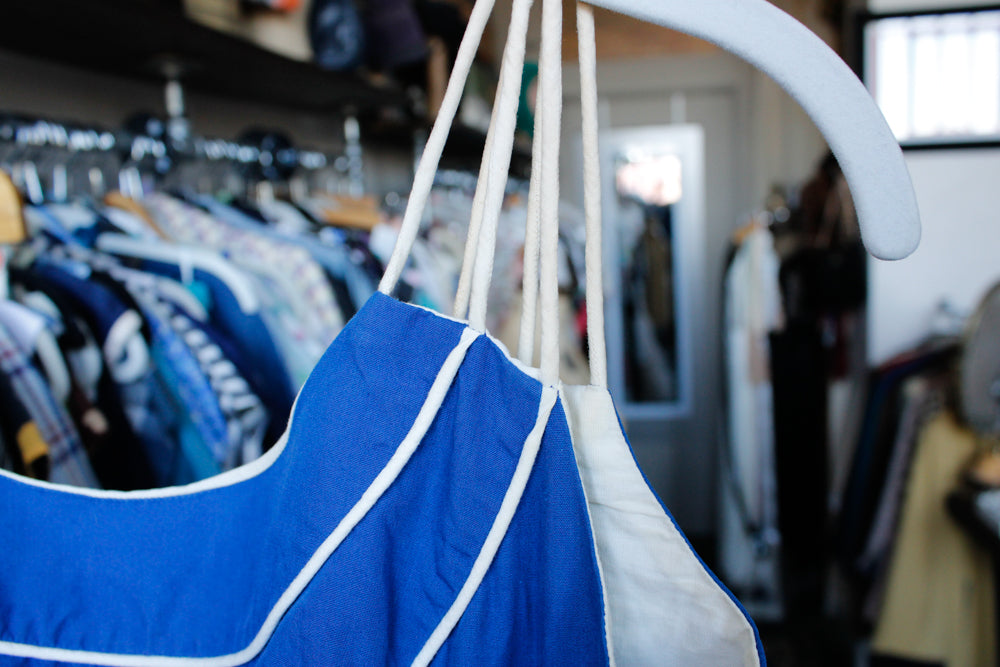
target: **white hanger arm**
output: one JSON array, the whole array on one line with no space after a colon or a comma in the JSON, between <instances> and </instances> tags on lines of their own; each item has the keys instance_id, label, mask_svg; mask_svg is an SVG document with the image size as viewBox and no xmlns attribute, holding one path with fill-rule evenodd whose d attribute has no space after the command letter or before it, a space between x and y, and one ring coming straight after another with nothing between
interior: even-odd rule
<instances>
[{"instance_id":1,"label":"white hanger arm","mask_svg":"<svg viewBox=\"0 0 1000 667\"><path fill-rule=\"evenodd\" d=\"M215 252L195 247L175 245L163 241L151 242L111 233L103 233L96 238L95 247L107 253L181 266L203 269L225 283L237 301L243 314L253 314L259 311L260 305L257 296L243 274Z\"/></svg>"},{"instance_id":2,"label":"white hanger arm","mask_svg":"<svg viewBox=\"0 0 1000 667\"><path fill-rule=\"evenodd\" d=\"M915 195L899 144L864 86L840 58L805 26L764 0L590 0L590 4L683 32L713 43L743 59L769 75L799 103L821 131L837 159L849 185L856 208L865 246L874 256L884 259L902 259L914 251L919 243L921 231Z\"/></svg>"}]
</instances>

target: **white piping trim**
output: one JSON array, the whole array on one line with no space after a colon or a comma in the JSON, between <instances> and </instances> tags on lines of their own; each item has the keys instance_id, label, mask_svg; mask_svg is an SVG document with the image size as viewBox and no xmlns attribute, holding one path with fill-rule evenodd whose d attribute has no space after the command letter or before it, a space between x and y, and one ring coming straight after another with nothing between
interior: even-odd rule
<instances>
[{"instance_id":1,"label":"white piping trim","mask_svg":"<svg viewBox=\"0 0 1000 667\"><path fill-rule=\"evenodd\" d=\"M352 508L320 546L276 602L253 641L243 650L228 655L198 658L186 657L130 655L55 648L0 641L0 654L62 662L93 664L111 667L233 667L243 664L256 657L264 648L284 615L331 555L398 477L426 434L435 418L471 345L481 334L471 329L465 329L457 345L445 360L409 432L386 465Z\"/></svg>"},{"instance_id":2,"label":"white piping trim","mask_svg":"<svg viewBox=\"0 0 1000 667\"><path fill-rule=\"evenodd\" d=\"M214 476L187 485L130 491L104 490L87 488L55 483L25 477L0 469L0 477L6 477L15 482L56 492L102 499L127 500L143 500L190 495L214 489L235 485L261 474L279 458L287 443L288 431L287 427L280 439L262 456L244 465ZM297 397L289 418L289 425L293 422L298 399Z\"/></svg>"},{"instance_id":3,"label":"white piping trim","mask_svg":"<svg viewBox=\"0 0 1000 667\"><path fill-rule=\"evenodd\" d=\"M511 481L503 500L500 509L466 580L455 600L412 663L413 667L423 667L429 664L461 618L483 580L512 521L531 474L551 412L559 395L556 386L545 386L542 391L536 423L525 442Z\"/></svg>"}]
</instances>

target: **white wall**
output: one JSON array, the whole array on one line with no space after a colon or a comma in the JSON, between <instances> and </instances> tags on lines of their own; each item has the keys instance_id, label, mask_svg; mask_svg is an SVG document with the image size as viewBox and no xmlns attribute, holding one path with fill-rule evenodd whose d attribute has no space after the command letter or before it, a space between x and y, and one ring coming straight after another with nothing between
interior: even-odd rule
<instances>
[{"instance_id":1,"label":"white wall","mask_svg":"<svg viewBox=\"0 0 1000 667\"><path fill-rule=\"evenodd\" d=\"M907 152L906 157L919 203L923 234L921 246L910 258L892 263L870 260L870 278L868 355L870 363L877 364L919 342L931 332L931 319L942 300L960 312L969 313L990 284L1000 279L1000 149L968 149L941 151ZM869 0L869 10L880 12L901 11L990 4L981 0Z\"/></svg>"},{"instance_id":2,"label":"white wall","mask_svg":"<svg viewBox=\"0 0 1000 667\"><path fill-rule=\"evenodd\" d=\"M944 300L960 312L969 313L990 285L1000 279L1000 149L965 149L967 150L910 152L906 158L917 195L923 229L921 245L911 257L897 262L870 261L869 359L874 365L917 343L928 335L935 308Z\"/></svg>"},{"instance_id":3,"label":"white wall","mask_svg":"<svg viewBox=\"0 0 1000 667\"><path fill-rule=\"evenodd\" d=\"M691 261L703 283L692 309L694 329L692 409L690 415L663 421L630 421L626 428L641 467L685 531L695 536L713 533L715 525L718 425L722 415L720 315L724 264L731 233L760 207L772 184L801 183L810 176L826 148L821 136L799 106L773 82L736 57L720 51L713 54L602 61L598 66L598 94L607 111L601 119L612 129L683 122L699 124L705 131L705 255ZM579 77L576 67L566 62L564 76L563 137L560 194L566 200L581 205L581 158L578 152L580 126Z\"/></svg>"}]
</instances>

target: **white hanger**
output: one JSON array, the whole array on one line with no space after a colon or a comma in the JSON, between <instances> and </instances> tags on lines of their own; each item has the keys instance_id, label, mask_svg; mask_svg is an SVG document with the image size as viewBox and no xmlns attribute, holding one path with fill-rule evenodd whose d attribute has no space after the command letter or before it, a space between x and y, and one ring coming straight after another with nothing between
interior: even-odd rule
<instances>
[{"instance_id":1,"label":"white hanger","mask_svg":"<svg viewBox=\"0 0 1000 667\"><path fill-rule=\"evenodd\" d=\"M867 90L848 67L821 39L792 17L763 0L590 0L590 4L663 26L709 41L740 57L770 76L803 107L827 140L847 180L855 204L865 246L871 254L882 259L901 259L912 253L919 244L921 232L915 194L899 145Z\"/></svg>"},{"instance_id":2,"label":"white hanger","mask_svg":"<svg viewBox=\"0 0 1000 667\"><path fill-rule=\"evenodd\" d=\"M912 184L898 143L870 95L846 64L818 37L793 18L764 0L594 0L590 4L702 38L740 57L767 74L797 100L823 134L840 165L851 190L865 246L871 254L882 259L902 259L916 250L921 234L918 210ZM401 274L418 231L420 221L447 136L461 98L464 83L495 0L478 0L473 7L441 107L415 174L411 194L396 244L378 289L391 294Z\"/></svg>"},{"instance_id":3,"label":"white hanger","mask_svg":"<svg viewBox=\"0 0 1000 667\"><path fill-rule=\"evenodd\" d=\"M202 269L224 282L236 299L242 312L246 314L256 313L260 307L258 298L242 273L223 258L214 252L194 247L173 245L163 241L151 242L111 233L103 233L96 240L95 247L107 253L165 263L180 267L183 275L185 267Z\"/></svg>"}]
</instances>

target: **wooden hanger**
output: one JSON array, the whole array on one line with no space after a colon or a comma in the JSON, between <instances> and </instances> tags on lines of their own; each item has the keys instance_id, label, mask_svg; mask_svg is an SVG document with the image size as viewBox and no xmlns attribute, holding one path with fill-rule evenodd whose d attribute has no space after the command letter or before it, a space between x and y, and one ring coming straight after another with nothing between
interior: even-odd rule
<instances>
[{"instance_id":1,"label":"wooden hanger","mask_svg":"<svg viewBox=\"0 0 1000 667\"><path fill-rule=\"evenodd\" d=\"M795 19L764 0L591 0L590 4L673 29L709 41L743 59L770 76L798 102L822 132L848 181L859 219L864 244L874 256L884 259L901 259L912 253L919 243L921 231L916 200L902 152L889 127L865 87L841 59L822 40Z\"/></svg>"},{"instance_id":2,"label":"wooden hanger","mask_svg":"<svg viewBox=\"0 0 1000 667\"><path fill-rule=\"evenodd\" d=\"M162 230L147 210L141 203L119 191L113 191L106 194L103 200L105 205L125 211L132 214L144 221L151 230L159 237L165 240L169 240L169 238Z\"/></svg>"},{"instance_id":3,"label":"wooden hanger","mask_svg":"<svg viewBox=\"0 0 1000 667\"><path fill-rule=\"evenodd\" d=\"M340 195L324 195L323 199L331 201L331 206L322 208L322 221L329 225L370 231L382 220L376 200L371 197L351 197Z\"/></svg>"}]
</instances>

